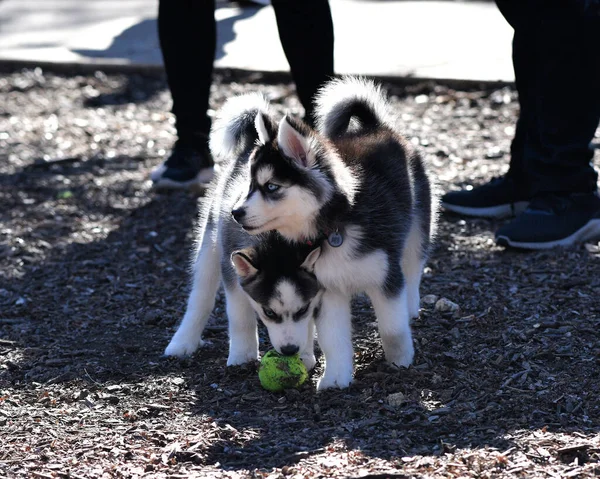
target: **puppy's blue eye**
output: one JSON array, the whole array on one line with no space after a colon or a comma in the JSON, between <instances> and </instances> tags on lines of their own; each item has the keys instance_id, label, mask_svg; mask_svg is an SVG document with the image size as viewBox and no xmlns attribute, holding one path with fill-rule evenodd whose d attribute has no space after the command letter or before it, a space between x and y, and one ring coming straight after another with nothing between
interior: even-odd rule
<instances>
[{"instance_id":1,"label":"puppy's blue eye","mask_svg":"<svg viewBox=\"0 0 600 479\"><path fill-rule=\"evenodd\" d=\"M280 189L280 185L275 184L270 182L269 182L265 184L265 187L268 192L274 192Z\"/></svg>"},{"instance_id":2,"label":"puppy's blue eye","mask_svg":"<svg viewBox=\"0 0 600 479\"><path fill-rule=\"evenodd\" d=\"M304 306L304 307L297 311L296 316L300 317L305 315L309 308L309 304L308 304Z\"/></svg>"},{"instance_id":3,"label":"puppy's blue eye","mask_svg":"<svg viewBox=\"0 0 600 479\"><path fill-rule=\"evenodd\" d=\"M263 312L268 318L273 319L277 317L277 315L272 309L265 307L263 307Z\"/></svg>"}]
</instances>

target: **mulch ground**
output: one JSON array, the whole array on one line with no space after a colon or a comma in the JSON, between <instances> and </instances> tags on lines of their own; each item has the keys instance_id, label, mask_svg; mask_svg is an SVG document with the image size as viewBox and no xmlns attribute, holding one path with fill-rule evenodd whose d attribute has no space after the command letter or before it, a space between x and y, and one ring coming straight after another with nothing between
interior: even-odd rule
<instances>
[{"instance_id":1,"label":"mulch ground","mask_svg":"<svg viewBox=\"0 0 600 479\"><path fill-rule=\"evenodd\" d=\"M398 370L385 365L371 305L362 297L354 302L356 380L348 390L315 393L315 380L322 371L322 362L302 389L275 395L260 388L255 365L227 368L227 331L221 297L204 336L210 343L188 360L165 359L161 355L184 311L196 199L184 193L156 194L146 178L172 144L174 131L169 111L170 99L164 80L134 76L57 76L36 70L0 75L0 467L0 476L15 477L372 477L592 477L600 473L600 243L591 243L564 250L530 253L505 250L494 245L493 232L501 223L442 215L436 249L429 263L422 283L423 308L414 328L417 353L413 367ZM505 171L518 108L515 92L509 88L457 91L441 85L426 84L407 87L388 85L402 131L427 154L443 191L476 184ZM216 110L228 96L251 90L264 91L279 111L300 109L290 84L239 83L220 75L215 83L212 101ZM460 306L456 312L437 311L434 303L444 297ZM261 330L262 351L269 349L267 335Z\"/></svg>"}]
</instances>

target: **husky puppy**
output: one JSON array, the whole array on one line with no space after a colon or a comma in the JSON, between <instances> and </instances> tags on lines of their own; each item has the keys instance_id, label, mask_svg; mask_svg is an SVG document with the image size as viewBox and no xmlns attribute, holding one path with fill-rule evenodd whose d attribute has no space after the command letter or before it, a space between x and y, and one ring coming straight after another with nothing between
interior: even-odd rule
<instances>
[{"instance_id":1,"label":"husky puppy","mask_svg":"<svg viewBox=\"0 0 600 479\"><path fill-rule=\"evenodd\" d=\"M258 114L255 122L259 143L251 154L249 186L231 213L247 233L256 234L275 229L291 242L299 244L308 241L321 245L322 251L313 271L325 289L320 315L316 325L319 342L325 356L325 373L318 385L319 389L348 387L353 377L353 351L351 339L350 299L353 294L365 292L370 298L376 314L386 359L397 366L410 366L414 355L410 319L419 315L419 287L424 265L430 249L438 203L432 199L432 188L422 158L398 132L388 114L386 101L380 88L365 80L348 78L332 81L321 90L317 100L318 132L290 116L282 119L275 134L270 126L271 120L263 113Z\"/></svg>"},{"instance_id":2,"label":"husky puppy","mask_svg":"<svg viewBox=\"0 0 600 479\"><path fill-rule=\"evenodd\" d=\"M250 155L258 136L254 124L257 113L266 108L264 99L258 96L238 97L224 109L213 130L219 149L212 149L216 153L234 154L236 158L220 163L220 172L207 195L200 213L197 229L197 243L193 268L193 283L184 318L165 351L166 356L187 356L203 344L201 336L214 306L215 296L222 279L226 297L226 308L229 321L229 353L227 365L239 365L259 358L256 315L266 325L272 345L280 354L293 355L298 353L308 369L314 368L314 319L319 313L322 289L314 274L314 265L320 254L320 247L307 244L291 244L274 231L258 235L249 235L231 216L231 209L247 191ZM225 137L237 148L226 153L221 147Z\"/></svg>"}]
</instances>

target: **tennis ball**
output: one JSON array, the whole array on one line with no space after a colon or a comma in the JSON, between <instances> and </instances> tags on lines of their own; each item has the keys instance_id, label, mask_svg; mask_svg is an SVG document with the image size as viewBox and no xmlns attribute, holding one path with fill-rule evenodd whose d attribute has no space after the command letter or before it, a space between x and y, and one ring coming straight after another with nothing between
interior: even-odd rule
<instances>
[{"instance_id":1,"label":"tennis ball","mask_svg":"<svg viewBox=\"0 0 600 479\"><path fill-rule=\"evenodd\" d=\"M307 370L298 355L290 356L285 356L280 354L274 350L270 350L263 356L259 369L259 379L262 386L266 389L273 392L278 392L285 389L298 387L304 383L308 376Z\"/></svg>"}]
</instances>

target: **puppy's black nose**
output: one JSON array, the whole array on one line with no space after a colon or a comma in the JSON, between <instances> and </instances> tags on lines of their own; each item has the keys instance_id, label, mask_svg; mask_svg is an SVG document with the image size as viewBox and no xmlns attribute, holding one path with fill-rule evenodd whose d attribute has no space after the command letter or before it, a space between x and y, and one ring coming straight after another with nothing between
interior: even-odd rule
<instances>
[{"instance_id":1,"label":"puppy's black nose","mask_svg":"<svg viewBox=\"0 0 600 479\"><path fill-rule=\"evenodd\" d=\"M283 355L290 356L297 354L299 350L299 347L295 345L287 344L289 345L286 345L281 348L281 352Z\"/></svg>"},{"instance_id":2,"label":"puppy's black nose","mask_svg":"<svg viewBox=\"0 0 600 479\"><path fill-rule=\"evenodd\" d=\"M246 212L245 208L241 207L243 208L238 208L233 210L232 213L232 215L237 222L239 222L245 217L246 213Z\"/></svg>"}]
</instances>

